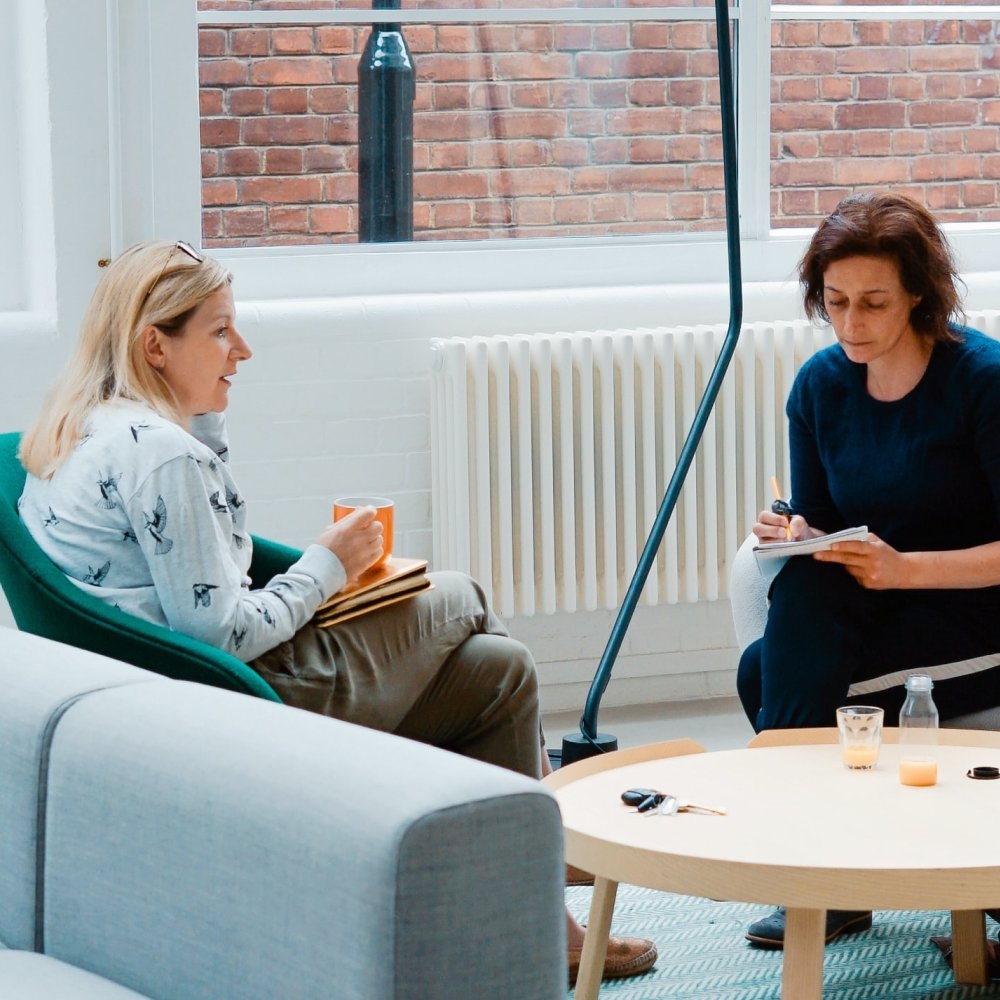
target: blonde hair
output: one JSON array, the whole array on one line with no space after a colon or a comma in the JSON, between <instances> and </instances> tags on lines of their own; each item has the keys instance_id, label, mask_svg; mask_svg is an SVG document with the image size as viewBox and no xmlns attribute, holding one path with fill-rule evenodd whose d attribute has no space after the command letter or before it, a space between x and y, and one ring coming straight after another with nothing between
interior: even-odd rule
<instances>
[{"instance_id":1,"label":"blonde hair","mask_svg":"<svg viewBox=\"0 0 1000 1000\"><path fill-rule=\"evenodd\" d=\"M209 256L199 263L175 243L158 241L138 244L124 251L103 273L84 316L74 353L45 399L40 416L23 435L18 456L27 471L40 478L49 478L84 434L89 414L99 404L116 400L142 401L167 419L184 423L170 387L145 359L142 331L152 324L168 335L180 334L190 314L212 294L232 282L232 275Z\"/></svg>"}]
</instances>

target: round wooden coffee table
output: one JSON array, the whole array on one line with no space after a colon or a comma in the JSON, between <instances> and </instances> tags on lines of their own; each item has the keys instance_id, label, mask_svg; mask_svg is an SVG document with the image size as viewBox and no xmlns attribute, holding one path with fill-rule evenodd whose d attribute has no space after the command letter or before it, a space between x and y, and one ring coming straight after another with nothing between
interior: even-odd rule
<instances>
[{"instance_id":1,"label":"round wooden coffee table","mask_svg":"<svg viewBox=\"0 0 1000 1000\"><path fill-rule=\"evenodd\" d=\"M754 743L796 743L708 753L692 740L679 740L598 756L561 768L544 780L557 796L565 828L567 861L595 875L595 886L575 997L580 1000L597 998L617 887L621 882L714 899L787 906L782 992L784 1000L821 998L826 909L943 909L952 911L955 978L966 983L988 983L984 909L1000 906L1000 855L995 838L1000 814L1000 781L971 780L965 773L976 765L1000 765L1000 733L942 729L938 784L924 789L899 785L897 730L886 730L878 766L872 771L849 771L841 764L835 729L763 734ZM692 802L726 808L726 816L688 812L672 815L640 814L620 801L622 791L647 786Z\"/></svg>"}]
</instances>

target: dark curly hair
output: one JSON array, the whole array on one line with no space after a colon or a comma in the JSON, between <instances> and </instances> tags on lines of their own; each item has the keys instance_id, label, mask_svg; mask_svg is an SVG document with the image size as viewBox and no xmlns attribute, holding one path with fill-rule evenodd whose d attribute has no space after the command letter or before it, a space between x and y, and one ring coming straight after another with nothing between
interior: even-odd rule
<instances>
[{"instance_id":1,"label":"dark curly hair","mask_svg":"<svg viewBox=\"0 0 1000 1000\"><path fill-rule=\"evenodd\" d=\"M887 193L864 193L849 196L819 225L799 266L799 279L803 291L805 312L810 319L830 322L824 302L824 275L830 264L848 257L863 256L891 258L897 263L902 285L908 294L920 297L909 316L913 331L935 340L954 340L956 336L949 326L950 321L961 322L964 317L959 286L963 284L958 274L952 249L932 214L917 202L903 195Z\"/></svg>"}]
</instances>

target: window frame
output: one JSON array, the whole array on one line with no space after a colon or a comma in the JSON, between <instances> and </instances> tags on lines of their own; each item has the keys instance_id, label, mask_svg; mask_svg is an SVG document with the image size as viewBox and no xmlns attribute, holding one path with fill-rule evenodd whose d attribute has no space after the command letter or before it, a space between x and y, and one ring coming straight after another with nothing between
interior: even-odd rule
<instances>
[{"instance_id":1,"label":"window frame","mask_svg":"<svg viewBox=\"0 0 1000 1000\"><path fill-rule=\"evenodd\" d=\"M201 217L195 0L176 5L147 0L4 0L14 88L9 96L13 122L12 161L3 174L15 203L14 218L0 262L15 264L16 293L0 301L0 338L5 346L37 352L53 348L52 365L71 340L100 273L100 265L134 242L180 228L199 238Z\"/></svg>"},{"instance_id":2,"label":"window frame","mask_svg":"<svg viewBox=\"0 0 1000 1000\"><path fill-rule=\"evenodd\" d=\"M6 199L3 215L4 240L0 249L0 269L3 273L0 291L0 332L5 335L53 331L55 288L54 217L52 201L52 159L46 125L49 119L48 52L44 7L26 0L9 0L6 31L2 43L4 90L10 97L0 118L0 127L9 139L0 168L0 185L13 196Z\"/></svg>"},{"instance_id":3,"label":"window frame","mask_svg":"<svg viewBox=\"0 0 1000 1000\"><path fill-rule=\"evenodd\" d=\"M214 249L212 254L227 264L256 298L333 297L396 293L400 294L725 283L728 275L724 232L638 237L535 239L231 248ZM736 45L738 161L744 165L739 182L740 224L744 282L788 282L812 230L770 228L770 37L772 20L913 20L931 17L1000 21L1000 7L935 5L905 6L786 6L750 0L729 9ZM537 20L714 20L714 8L643 8L364 10L196 11L196 0L186 5L165 4L159 18L179 20L184 5L198 28L202 25L273 25L287 23L434 23L531 22ZM1000 223L947 225L964 272L994 272ZM161 177L150 177L150 191L164 208L159 217L192 217L192 194L178 181L166 192ZM177 87L162 84L150 94L151 112L184 128ZM199 172L196 198L199 221L201 208ZM166 235L156 227L149 235Z\"/></svg>"}]
</instances>

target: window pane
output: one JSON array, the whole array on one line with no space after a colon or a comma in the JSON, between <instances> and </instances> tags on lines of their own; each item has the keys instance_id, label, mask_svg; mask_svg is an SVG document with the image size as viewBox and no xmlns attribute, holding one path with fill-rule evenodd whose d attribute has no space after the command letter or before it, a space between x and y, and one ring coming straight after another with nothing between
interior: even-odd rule
<instances>
[{"instance_id":1,"label":"window pane","mask_svg":"<svg viewBox=\"0 0 1000 1000\"><path fill-rule=\"evenodd\" d=\"M0 11L8 28L0 34L0 91L7 97L0 105L0 134L6 139L0 146L0 189L6 193L0 204L0 230L5 236L0 242L0 312L23 308L23 277L21 259L25 244L22 226L23 194L21 168L24 156L19 111L24 114L26 98L22 91L18 72L21 55L18 47L20 26L14 6L0 4Z\"/></svg>"},{"instance_id":2,"label":"window pane","mask_svg":"<svg viewBox=\"0 0 1000 1000\"><path fill-rule=\"evenodd\" d=\"M996 45L998 22L942 20L914 21L772 21L771 214L774 228L812 226L850 192L887 187L913 195L946 222L1000 222L1000 50Z\"/></svg>"},{"instance_id":3,"label":"window pane","mask_svg":"<svg viewBox=\"0 0 1000 1000\"><path fill-rule=\"evenodd\" d=\"M858 0L772 0L772 7L789 6L859 6ZM871 4L861 0L860 5L903 7L912 6L925 6L925 0L875 0ZM957 6L967 6L967 0L935 0L934 6L938 7ZM976 4L976 6L998 6L998 0L987 0L982 4Z\"/></svg>"},{"instance_id":4,"label":"window pane","mask_svg":"<svg viewBox=\"0 0 1000 1000\"><path fill-rule=\"evenodd\" d=\"M714 4L700 0L706 19L667 22L602 19L548 23L409 24L402 27L415 75L413 107L413 239L451 240L632 235L725 230ZM206 246L357 242L359 233L358 68L371 26L336 24L234 26L205 24L200 28L204 231Z\"/></svg>"}]
</instances>

